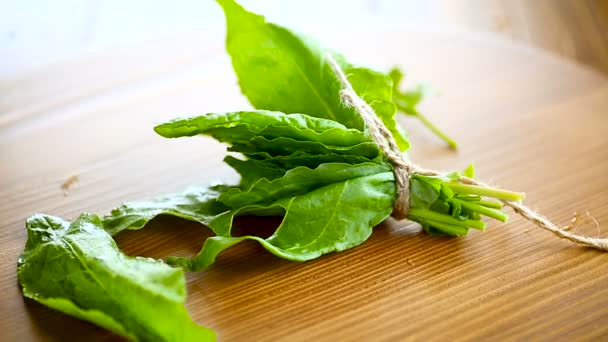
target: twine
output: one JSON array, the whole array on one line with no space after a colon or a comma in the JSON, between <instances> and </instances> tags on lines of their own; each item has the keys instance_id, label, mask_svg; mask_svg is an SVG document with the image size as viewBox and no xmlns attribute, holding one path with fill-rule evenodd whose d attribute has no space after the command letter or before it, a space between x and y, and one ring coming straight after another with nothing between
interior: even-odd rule
<instances>
[{"instance_id":1,"label":"twine","mask_svg":"<svg viewBox=\"0 0 608 342\"><path fill-rule=\"evenodd\" d=\"M437 171L423 169L412 163L403 156L392 134L378 117L372 107L357 94L341 68L329 53L326 57L341 86L340 97L343 104L354 109L361 117L371 138L379 147L393 167L397 189L397 194L392 215L396 219L401 220L406 218L409 210L409 184L411 176L415 174L430 176L437 176L442 174ZM561 238L589 247L608 252L608 238L594 238L582 235L569 231L568 227L561 228L542 215L518 202L505 200L500 201L510 207L519 215L539 227L548 231ZM490 186L467 177L461 176L458 181L462 183L490 188Z\"/></svg>"}]
</instances>

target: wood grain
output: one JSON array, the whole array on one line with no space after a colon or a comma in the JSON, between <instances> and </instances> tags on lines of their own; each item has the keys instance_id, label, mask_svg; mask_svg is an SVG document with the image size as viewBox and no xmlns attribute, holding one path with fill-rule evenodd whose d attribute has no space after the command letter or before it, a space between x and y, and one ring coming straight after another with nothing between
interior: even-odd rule
<instances>
[{"instance_id":1,"label":"wood grain","mask_svg":"<svg viewBox=\"0 0 608 342\"><path fill-rule=\"evenodd\" d=\"M216 330L222 341L313 340L536 339L540 340L608 338L608 254L572 245L534 227L514 215L508 224L491 222L487 231L456 239L428 237L413 223L388 221L377 227L369 241L359 247L301 264L275 258L253 242L229 249L209 270L188 275L188 308L195 320ZM0 257L0 340L36 341L45 340L113 340L116 336L22 298L16 282L16 260L25 242L24 218L38 211L71 218L83 211L104 213L123 201L145 198L216 180L235 181L236 175L220 162L226 148L206 138L163 140L151 131L153 123L180 115L246 108L219 39L197 49L183 49L184 38L140 48L136 52L114 51L99 53L0 84L0 213L2 250ZM605 228L608 221L608 134L608 82L605 77L539 51L487 37L397 32L360 32L359 39L368 43L365 48L344 36L326 37L326 41L355 60L387 67L397 63L406 66L411 80L431 82L437 94L426 101L421 109L459 141L462 149L452 152L414 120L400 118L413 140L412 160L429 168L461 169L474 162L481 179L527 193L527 203L564 225L575 211L589 211ZM128 254L158 257L195 254L208 233L202 226L165 217L155 220L149 229L119 235L118 241ZM240 229L273 229L278 220L243 220ZM61 185L73 175L79 177L65 197ZM580 230L595 235L594 226L587 224Z\"/></svg>"},{"instance_id":2,"label":"wood grain","mask_svg":"<svg viewBox=\"0 0 608 342\"><path fill-rule=\"evenodd\" d=\"M450 29L463 29L481 32L491 32L547 51L607 73L608 69L608 2L604 0L538 0L534 1L520 0L432 0L420 3L374 0L376 12L382 14L398 13L405 22L418 21L429 28L446 26Z\"/></svg>"},{"instance_id":3,"label":"wood grain","mask_svg":"<svg viewBox=\"0 0 608 342\"><path fill-rule=\"evenodd\" d=\"M554 0L526 1L518 0L516 1L502 1L502 7L504 11L503 21L498 23L498 29L515 39L527 42L533 46L539 47L597 69L608 74L608 3L604 0Z\"/></svg>"}]
</instances>

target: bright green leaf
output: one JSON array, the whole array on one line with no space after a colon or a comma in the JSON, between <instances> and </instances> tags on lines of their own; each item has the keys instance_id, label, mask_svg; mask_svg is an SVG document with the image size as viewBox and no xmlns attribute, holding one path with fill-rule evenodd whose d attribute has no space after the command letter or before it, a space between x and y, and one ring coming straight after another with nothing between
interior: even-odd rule
<instances>
[{"instance_id":1,"label":"bright green leaf","mask_svg":"<svg viewBox=\"0 0 608 342\"><path fill-rule=\"evenodd\" d=\"M243 160L230 156L224 157L224 162L233 168L241 177L241 181L238 187L246 189L250 188L252 184L257 182L262 179L265 179L271 181L281 177L285 174L286 169L280 167L274 163L264 160L249 159Z\"/></svg>"},{"instance_id":2,"label":"bright green leaf","mask_svg":"<svg viewBox=\"0 0 608 342\"><path fill-rule=\"evenodd\" d=\"M281 137L270 140L263 137L257 137L244 144L238 143L233 144L229 151L239 152L245 154L261 152L265 152L273 156L290 156L299 153L315 154L317 155L336 154L354 156L359 156L368 159L374 159L382 154L374 142L366 142L356 145L348 147L326 145L320 142L304 141L299 141L289 138Z\"/></svg>"},{"instance_id":3,"label":"bright green leaf","mask_svg":"<svg viewBox=\"0 0 608 342\"><path fill-rule=\"evenodd\" d=\"M255 240L272 253L283 258L296 261L303 261L313 259L327 253L344 250L359 245L371 235L373 227L387 218L392 211L395 194L394 178L392 172L382 172L376 174L347 180L322 187L302 195L283 199L266 206L249 206L220 215L210 223L210 227L219 231L230 231L233 218L238 215L245 214L267 215L281 209L285 211L283 222L274 234L266 240L256 236L228 237L215 237L207 239L200 253L192 259L177 257L171 258L167 261L196 271L211 265L220 252L246 239Z\"/></svg>"},{"instance_id":4,"label":"bright green leaf","mask_svg":"<svg viewBox=\"0 0 608 342\"><path fill-rule=\"evenodd\" d=\"M89 321L130 339L142 341L212 341L216 338L211 330L197 325L191 320L183 304L186 296L185 278L182 269L170 267L159 261L148 258L126 256L119 250L111 236L103 230L101 221L96 215L84 214L71 224L59 218L40 214L29 218L27 222L28 236L26 247L19 260L18 277L24 296L67 314Z\"/></svg>"},{"instance_id":5,"label":"bright green leaf","mask_svg":"<svg viewBox=\"0 0 608 342\"><path fill-rule=\"evenodd\" d=\"M381 156L371 159L356 155L349 155L332 153L320 154L312 154L300 151L287 156L272 156L265 152L256 152L244 154L246 157L274 164L281 168L288 169L294 168L300 166L304 166L313 169L324 163L330 163L334 162L339 163L345 163L353 165L362 163L373 162L379 164L384 163Z\"/></svg>"},{"instance_id":6,"label":"bright green leaf","mask_svg":"<svg viewBox=\"0 0 608 342\"><path fill-rule=\"evenodd\" d=\"M124 230L129 229L140 229L150 220L159 215L164 214L171 215L206 224L214 217L223 212L229 209L225 206L217 201L218 196L228 187L224 186L218 186L209 188L192 188L178 194L165 195L149 201L126 203L115 209L108 215L103 218L104 229L113 236Z\"/></svg>"},{"instance_id":7,"label":"bright green leaf","mask_svg":"<svg viewBox=\"0 0 608 342\"><path fill-rule=\"evenodd\" d=\"M330 145L347 147L371 141L364 133L355 129L349 129L337 122L330 120L318 118L302 114L290 114L261 110L247 111L223 113L212 113L185 119L178 119L156 126L155 131L164 137L171 138L199 135L207 135L212 136L219 141L229 143L245 143L254 137L263 137L270 140L280 137L290 138L299 141L306 141L317 142Z\"/></svg>"},{"instance_id":8,"label":"bright green leaf","mask_svg":"<svg viewBox=\"0 0 608 342\"><path fill-rule=\"evenodd\" d=\"M248 188L233 188L226 191L219 197L219 201L232 208L239 208L255 204L268 204L286 197L295 197L309 192L317 188L334 183L343 182L352 179L384 172L391 172L391 168L385 165L370 163L352 165L340 163L325 163L314 169L303 167L299 167L289 170L280 178L272 180L261 178Z\"/></svg>"},{"instance_id":9,"label":"bright green leaf","mask_svg":"<svg viewBox=\"0 0 608 342\"><path fill-rule=\"evenodd\" d=\"M226 15L227 25L226 47L232 58L232 63L239 80L240 88L255 108L280 111L287 113L305 113L312 116L330 119L341 123L348 127L363 131L363 121L355 111L342 105L340 101L339 92L341 88L336 76L327 61L326 56L330 52L343 69L358 94L369 102L386 125L393 133L401 149L406 150L409 146L407 139L398 128L394 118L396 109L392 103L392 82L389 77L365 68L352 66L341 56L323 48L312 39L294 33L285 28L265 21L264 17L248 12L232 0L218 0Z\"/></svg>"}]
</instances>

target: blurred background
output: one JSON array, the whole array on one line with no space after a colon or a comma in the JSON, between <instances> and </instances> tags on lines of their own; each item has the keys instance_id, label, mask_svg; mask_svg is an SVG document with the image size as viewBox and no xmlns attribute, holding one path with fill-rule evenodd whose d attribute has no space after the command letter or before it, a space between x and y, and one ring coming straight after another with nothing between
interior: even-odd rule
<instances>
[{"instance_id":1,"label":"blurred background","mask_svg":"<svg viewBox=\"0 0 608 342\"><path fill-rule=\"evenodd\" d=\"M386 26L412 30L459 32L464 31L479 34L495 34L552 52L608 74L608 0L447 0L443 1L397 0L316 0L296 1L274 0L241 0L242 5L255 12L265 13L269 20L284 23L303 31L317 31L338 26L376 27ZM5 1L0 12L0 79L11 79L22 73L71 58L93 50L120 49L186 33L199 32L204 35L222 31L224 18L218 6L211 0L181 0L177 1L147 0L120 1L116 0L41 0Z\"/></svg>"}]
</instances>

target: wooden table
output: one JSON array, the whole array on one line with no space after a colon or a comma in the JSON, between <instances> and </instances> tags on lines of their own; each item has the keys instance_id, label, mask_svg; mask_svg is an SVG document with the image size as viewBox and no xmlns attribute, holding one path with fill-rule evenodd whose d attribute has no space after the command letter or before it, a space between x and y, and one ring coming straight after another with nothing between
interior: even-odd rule
<instances>
[{"instance_id":1,"label":"wooden table","mask_svg":"<svg viewBox=\"0 0 608 342\"><path fill-rule=\"evenodd\" d=\"M188 275L188 308L195 320L216 330L221 340L422 340L430 338L489 339L559 339L608 337L608 254L571 245L513 215L509 224L490 222L488 231L457 239L429 237L411 223L389 221L377 227L371 239L360 247L305 263L287 262L271 255L252 242L227 250L209 270ZM16 261L26 239L24 219L37 211L72 218L84 211L105 213L123 201L141 199L216 180L235 181L236 175L220 162L226 148L206 138L166 140L155 135L151 128L156 122L187 114L249 108L240 94L222 45L223 36L194 49L190 36L129 51L100 52L0 83L0 241L2 248L0 260L0 340L115 340L113 335L22 298L16 282ZM413 140L412 160L429 168L461 169L474 162L481 179L527 193L527 203L559 223L567 224L573 212L589 212L608 230L608 81L604 76L539 51L481 35L450 35L416 32L381 32L361 32L358 41L368 42L365 48L348 37L326 37L324 41L357 61L387 67L397 63L406 66L411 79L428 81L438 93L426 101L421 109L460 142L460 150L452 152L414 120L400 118ZM127 253L154 257L195 254L208 233L202 226L162 217L145 230L121 234L117 240ZM60 184L74 175L79 179L65 196ZM594 236L596 226L586 223L579 230ZM257 221L253 225L271 225L277 222Z\"/></svg>"}]
</instances>

